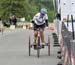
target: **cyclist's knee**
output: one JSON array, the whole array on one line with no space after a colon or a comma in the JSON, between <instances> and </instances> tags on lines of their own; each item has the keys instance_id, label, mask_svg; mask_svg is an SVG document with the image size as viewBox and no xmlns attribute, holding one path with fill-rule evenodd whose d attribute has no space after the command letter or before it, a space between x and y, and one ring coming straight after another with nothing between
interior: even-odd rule
<instances>
[{"instance_id":1,"label":"cyclist's knee","mask_svg":"<svg viewBox=\"0 0 75 65\"><path fill-rule=\"evenodd\" d=\"M36 36L37 38L38 33L36 30L34 33L35 38Z\"/></svg>"},{"instance_id":2,"label":"cyclist's knee","mask_svg":"<svg viewBox=\"0 0 75 65\"><path fill-rule=\"evenodd\" d=\"M42 28L40 31L41 35L44 31Z\"/></svg>"}]
</instances>

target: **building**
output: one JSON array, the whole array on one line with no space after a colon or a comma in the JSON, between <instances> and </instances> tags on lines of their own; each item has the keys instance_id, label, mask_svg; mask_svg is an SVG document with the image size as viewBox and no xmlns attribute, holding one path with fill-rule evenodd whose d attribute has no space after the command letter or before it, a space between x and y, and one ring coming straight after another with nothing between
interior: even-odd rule
<instances>
[{"instance_id":1,"label":"building","mask_svg":"<svg viewBox=\"0 0 75 65\"><path fill-rule=\"evenodd\" d=\"M71 15L73 15L73 19L75 19L75 0L52 0L54 1L54 5L56 12L61 14L61 20L66 19L67 19L68 16L70 20L71 19Z\"/></svg>"}]
</instances>

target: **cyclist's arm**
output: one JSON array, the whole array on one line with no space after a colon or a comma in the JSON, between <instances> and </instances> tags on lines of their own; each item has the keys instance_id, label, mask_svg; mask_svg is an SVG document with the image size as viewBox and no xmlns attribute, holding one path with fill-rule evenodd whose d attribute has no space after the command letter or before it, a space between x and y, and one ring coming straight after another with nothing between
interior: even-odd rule
<instances>
[{"instance_id":1,"label":"cyclist's arm","mask_svg":"<svg viewBox=\"0 0 75 65\"><path fill-rule=\"evenodd\" d=\"M39 13L35 14L35 15L32 20L32 23L34 23L37 18L38 18L40 14Z\"/></svg>"},{"instance_id":2,"label":"cyclist's arm","mask_svg":"<svg viewBox=\"0 0 75 65\"><path fill-rule=\"evenodd\" d=\"M33 25L35 21L35 16L34 16L31 22Z\"/></svg>"},{"instance_id":3,"label":"cyclist's arm","mask_svg":"<svg viewBox=\"0 0 75 65\"><path fill-rule=\"evenodd\" d=\"M34 24L34 20L32 20L31 23Z\"/></svg>"},{"instance_id":4,"label":"cyclist's arm","mask_svg":"<svg viewBox=\"0 0 75 65\"><path fill-rule=\"evenodd\" d=\"M45 22L45 24L48 28L48 20L46 18Z\"/></svg>"},{"instance_id":5,"label":"cyclist's arm","mask_svg":"<svg viewBox=\"0 0 75 65\"><path fill-rule=\"evenodd\" d=\"M34 16L31 22L31 23L35 24L34 23L36 16Z\"/></svg>"},{"instance_id":6,"label":"cyclist's arm","mask_svg":"<svg viewBox=\"0 0 75 65\"><path fill-rule=\"evenodd\" d=\"M48 26L48 15L46 13L45 18L45 24L47 28Z\"/></svg>"}]
</instances>

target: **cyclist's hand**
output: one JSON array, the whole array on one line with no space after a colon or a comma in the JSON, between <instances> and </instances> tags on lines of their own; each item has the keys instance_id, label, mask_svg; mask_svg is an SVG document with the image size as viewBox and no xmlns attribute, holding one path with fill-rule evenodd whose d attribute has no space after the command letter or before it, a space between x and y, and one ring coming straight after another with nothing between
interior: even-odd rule
<instances>
[{"instance_id":1,"label":"cyclist's hand","mask_svg":"<svg viewBox=\"0 0 75 65\"><path fill-rule=\"evenodd\" d=\"M45 26L45 30L48 30L49 29L48 25L46 28Z\"/></svg>"}]
</instances>

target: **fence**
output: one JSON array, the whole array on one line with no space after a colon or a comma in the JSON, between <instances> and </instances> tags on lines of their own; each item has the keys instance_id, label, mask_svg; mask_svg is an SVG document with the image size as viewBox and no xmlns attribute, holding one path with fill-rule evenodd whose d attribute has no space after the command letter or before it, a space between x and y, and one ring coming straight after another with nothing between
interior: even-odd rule
<instances>
[{"instance_id":1,"label":"fence","mask_svg":"<svg viewBox=\"0 0 75 65\"><path fill-rule=\"evenodd\" d=\"M69 31L68 30L66 26L65 27L64 23L62 23L62 30L61 31L62 35L60 43L60 47L62 52L61 54L62 58L61 61L62 59L62 65L75 65L75 40L73 38L73 33Z\"/></svg>"}]
</instances>

